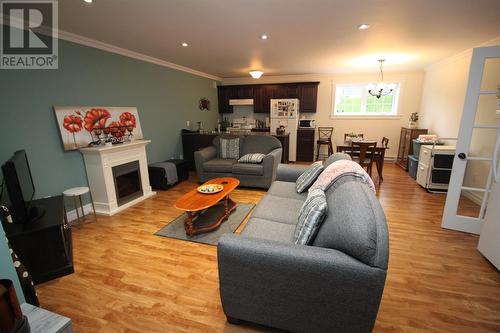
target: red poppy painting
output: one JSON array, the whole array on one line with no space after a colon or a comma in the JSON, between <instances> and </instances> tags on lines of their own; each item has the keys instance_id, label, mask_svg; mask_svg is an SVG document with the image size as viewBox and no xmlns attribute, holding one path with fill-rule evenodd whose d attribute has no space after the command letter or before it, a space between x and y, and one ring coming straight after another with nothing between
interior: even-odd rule
<instances>
[{"instance_id":1,"label":"red poppy painting","mask_svg":"<svg viewBox=\"0 0 500 333\"><path fill-rule=\"evenodd\" d=\"M115 107L93 106L77 106L75 107L54 107L54 109L59 128L64 150L72 150L95 145L96 140L105 138L107 135L114 140L125 141L130 141L133 139L143 139L138 112L135 107ZM112 127L117 129L111 131Z\"/></svg>"}]
</instances>

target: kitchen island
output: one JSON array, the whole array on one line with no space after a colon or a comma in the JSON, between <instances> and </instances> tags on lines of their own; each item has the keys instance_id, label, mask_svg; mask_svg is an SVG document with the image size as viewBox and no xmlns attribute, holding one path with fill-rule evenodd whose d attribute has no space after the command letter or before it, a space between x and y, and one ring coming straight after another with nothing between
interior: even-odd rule
<instances>
[{"instance_id":1,"label":"kitchen island","mask_svg":"<svg viewBox=\"0 0 500 333\"><path fill-rule=\"evenodd\" d=\"M212 145L212 142L215 137L222 134L254 135L271 135L277 138L281 142L283 149L282 159L281 163L289 163L289 133L282 135L276 135L264 130L258 129L258 131L250 130L241 131L241 133L235 133L234 131L230 133L222 132L193 132L183 131L182 134L183 156L184 160L188 163L190 170L195 170L194 152L198 150Z\"/></svg>"}]
</instances>

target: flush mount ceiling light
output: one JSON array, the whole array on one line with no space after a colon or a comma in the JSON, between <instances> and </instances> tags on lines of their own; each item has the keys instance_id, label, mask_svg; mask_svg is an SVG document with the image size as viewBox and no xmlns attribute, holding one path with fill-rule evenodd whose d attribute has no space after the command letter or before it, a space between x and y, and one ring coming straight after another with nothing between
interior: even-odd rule
<instances>
[{"instance_id":1,"label":"flush mount ceiling light","mask_svg":"<svg viewBox=\"0 0 500 333\"><path fill-rule=\"evenodd\" d=\"M185 42L182 42L181 45L183 47L187 47L189 44Z\"/></svg>"},{"instance_id":2,"label":"flush mount ceiling light","mask_svg":"<svg viewBox=\"0 0 500 333\"><path fill-rule=\"evenodd\" d=\"M258 79L265 73L263 71L253 70L248 73L253 77L251 78Z\"/></svg>"},{"instance_id":3,"label":"flush mount ceiling light","mask_svg":"<svg viewBox=\"0 0 500 333\"><path fill-rule=\"evenodd\" d=\"M365 30L369 28L370 28L370 24L363 23L363 24L358 25L358 29L361 30Z\"/></svg>"},{"instance_id":4,"label":"flush mount ceiling light","mask_svg":"<svg viewBox=\"0 0 500 333\"><path fill-rule=\"evenodd\" d=\"M373 96L374 96L378 99L383 96L385 96L389 94L394 90L395 86L395 84L387 84L383 82L383 64L385 60L386 59L379 59L380 65L380 71L376 85L372 85L368 87L368 93Z\"/></svg>"},{"instance_id":5,"label":"flush mount ceiling light","mask_svg":"<svg viewBox=\"0 0 500 333\"><path fill-rule=\"evenodd\" d=\"M259 37L263 40L267 40L268 39L268 35L264 34L263 34Z\"/></svg>"},{"instance_id":6,"label":"flush mount ceiling light","mask_svg":"<svg viewBox=\"0 0 500 333\"><path fill-rule=\"evenodd\" d=\"M94 2L92 1L94 0L84 0L85 3L89 3L89 4Z\"/></svg>"}]
</instances>

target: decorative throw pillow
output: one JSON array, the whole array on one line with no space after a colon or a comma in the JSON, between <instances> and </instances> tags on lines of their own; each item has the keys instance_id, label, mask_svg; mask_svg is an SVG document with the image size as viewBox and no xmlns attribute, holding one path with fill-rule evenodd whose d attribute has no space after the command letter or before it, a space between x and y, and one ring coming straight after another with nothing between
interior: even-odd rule
<instances>
[{"instance_id":1,"label":"decorative throw pillow","mask_svg":"<svg viewBox=\"0 0 500 333\"><path fill-rule=\"evenodd\" d=\"M258 153L254 153L252 154L247 154L239 158L238 162L241 163L259 164L262 163L263 160L266 155L264 154Z\"/></svg>"},{"instance_id":2,"label":"decorative throw pillow","mask_svg":"<svg viewBox=\"0 0 500 333\"><path fill-rule=\"evenodd\" d=\"M305 172L300 175L296 181L296 186L295 184L296 191L297 193L301 193L308 189L314 182L316 179L321 173L323 169L322 161L321 163L320 161L312 164Z\"/></svg>"},{"instance_id":3,"label":"decorative throw pillow","mask_svg":"<svg viewBox=\"0 0 500 333\"><path fill-rule=\"evenodd\" d=\"M319 189L315 189L310 191L307 198L302 207L299 213L298 219L298 223L296 227L294 236L295 244L306 245L312 244L321 224L323 221L327 211L327 205L325 193Z\"/></svg>"},{"instance_id":4,"label":"decorative throw pillow","mask_svg":"<svg viewBox=\"0 0 500 333\"><path fill-rule=\"evenodd\" d=\"M239 138L227 139L221 138L220 141L220 158L227 159L239 159L240 147L240 142Z\"/></svg>"}]
</instances>

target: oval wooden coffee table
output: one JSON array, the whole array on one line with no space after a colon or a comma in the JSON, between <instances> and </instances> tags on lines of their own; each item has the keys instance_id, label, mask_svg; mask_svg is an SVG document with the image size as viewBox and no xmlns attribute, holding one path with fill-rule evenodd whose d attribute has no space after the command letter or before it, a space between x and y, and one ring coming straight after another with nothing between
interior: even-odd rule
<instances>
[{"instance_id":1,"label":"oval wooden coffee table","mask_svg":"<svg viewBox=\"0 0 500 333\"><path fill-rule=\"evenodd\" d=\"M197 234L211 231L217 228L227 219L231 212L235 209L237 204L229 198L229 194L238 186L240 182L238 179L229 177L211 179L203 184L219 184L224 187L222 191L215 193L206 194L198 192L196 188L184 195L175 202L175 208L185 211L187 216L184 222L185 231L188 236L192 236ZM197 227L193 220L203 211L206 209L216 205L224 199L224 213L211 224Z\"/></svg>"}]
</instances>

